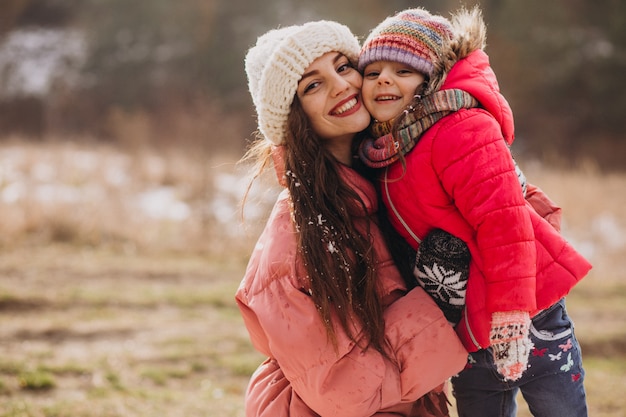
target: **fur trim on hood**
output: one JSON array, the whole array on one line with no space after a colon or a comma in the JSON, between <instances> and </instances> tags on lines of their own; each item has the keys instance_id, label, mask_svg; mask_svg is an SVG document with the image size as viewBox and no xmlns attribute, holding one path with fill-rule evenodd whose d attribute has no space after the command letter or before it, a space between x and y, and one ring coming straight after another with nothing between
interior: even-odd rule
<instances>
[{"instance_id":1,"label":"fur trim on hood","mask_svg":"<svg viewBox=\"0 0 626 417\"><path fill-rule=\"evenodd\" d=\"M424 93L425 95L430 94L439 90L444 82L448 73L455 63L477 50L483 50L486 45L486 26L482 17L482 12L476 5L472 10L461 9L452 16L451 21L453 32L453 37L448 44L444 46L440 61L436 62L434 73Z\"/></svg>"}]
</instances>

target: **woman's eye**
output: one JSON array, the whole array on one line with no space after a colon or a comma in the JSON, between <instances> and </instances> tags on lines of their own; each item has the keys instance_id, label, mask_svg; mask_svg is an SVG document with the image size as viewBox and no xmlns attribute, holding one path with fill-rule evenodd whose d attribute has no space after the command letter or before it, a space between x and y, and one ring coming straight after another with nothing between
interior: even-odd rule
<instances>
[{"instance_id":1,"label":"woman's eye","mask_svg":"<svg viewBox=\"0 0 626 417\"><path fill-rule=\"evenodd\" d=\"M313 82L309 84L308 84L303 91L304 95L305 94L319 85L319 82Z\"/></svg>"},{"instance_id":2,"label":"woman's eye","mask_svg":"<svg viewBox=\"0 0 626 417\"><path fill-rule=\"evenodd\" d=\"M337 69L337 72L340 73L344 72L354 67L349 63L343 63L345 64L341 64Z\"/></svg>"}]
</instances>

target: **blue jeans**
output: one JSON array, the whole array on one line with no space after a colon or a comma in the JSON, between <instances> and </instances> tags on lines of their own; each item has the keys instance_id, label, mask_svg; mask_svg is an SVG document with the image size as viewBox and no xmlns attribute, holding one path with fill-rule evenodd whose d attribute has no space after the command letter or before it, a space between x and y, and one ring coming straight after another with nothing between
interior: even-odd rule
<instances>
[{"instance_id":1,"label":"blue jeans","mask_svg":"<svg viewBox=\"0 0 626 417\"><path fill-rule=\"evenodd\" d=\"M466 368L458 375L452 378L453 392L456 400L459 417L514 417L517 411L516 394L520 390L534 417L587 417L586 395L583 383L584 379L580 347L574 333L573 324L566 311L565 301L561 300L549 308L539 313L532 319L531 338L534 345L529 358L529 367L518 381L505 381L497 372L493 360L491 349L484 349L470 354Z\"/></svg>"}]
</instances>

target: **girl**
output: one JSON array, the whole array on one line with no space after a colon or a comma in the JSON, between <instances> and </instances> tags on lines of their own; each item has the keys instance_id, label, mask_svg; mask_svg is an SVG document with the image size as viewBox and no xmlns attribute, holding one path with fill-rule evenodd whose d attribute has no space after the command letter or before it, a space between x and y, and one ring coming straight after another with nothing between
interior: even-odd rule
<instances>
[{"instance_id":1,"label":"girl","mask_svg":"<svg viewBox=\"0 0 626 417\"><path fill-rule=\"evenodd\" d=\"M413 416L448 415L445 403L433 401L429 392L462 369L467 359L467 353L440 311L420 287L410 289L393 262L376 220L377 197L373 185L351 168L354 136L368 126L371 117L361 102L362 77L353 66L358 56L359 43L347 27L334 22L320 21L270 31L261 37L247 54L245 64L251 96L256 108L260 137L246 156L258 158L257 175L273 161L279 181L285 188L279 197L251 256L245 276L236 294L236 299L254 346L268 357L252 376L246 395L246 416L312 416Z\"/></svg>"},{"instance_id":2,"label":"girl","mask_svg":"<svg viewBox=\"0 0 626 417\"><path fill-rule=\"evenodd\" d=\"M416 271L418 278L448 289L448 298L462 282L458 278L463 275L444 265L423 261L425 239L434 230L443 230L466 242L470 256L466 293L452 300L464 309L456 330L471 354L466 369L452 380L460 416L515 416L516 410L515 395L520 388L534 416L587 416L580 346L573 333L573 326L566 312L563 297L590 269L589 263L567 243L553 226L543 218L545 204L535 204L535 210L524 197L508 147L513 141L513 118L511 109L499 90L498 83L484 51L486 30L479 10L457 12L451 21L421 9L406 10L384 21L372 31L362 47L358 68L364 72L363 101L376 121L371 128L373 139L363 141L359 154L367 165L382 169L380 177L383 197L394 226L419 253Z\"/></svg>"}]
</instances>

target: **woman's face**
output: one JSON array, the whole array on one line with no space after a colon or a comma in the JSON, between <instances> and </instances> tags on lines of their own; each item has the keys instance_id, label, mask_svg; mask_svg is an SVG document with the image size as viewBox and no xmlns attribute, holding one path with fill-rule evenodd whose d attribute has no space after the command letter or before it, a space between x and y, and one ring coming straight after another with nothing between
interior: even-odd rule
<instances>
[{"instance_id":1,"label":"woman's face","mask_svg":"<svg viewBox=\"0 0 626 417\"><path fill-rule=\"evenodd\" d=\"M351 144L355 134L363 130L369 125L370 115L362 103L360 92L362 84L362 77L343 54L336 52L329 52L315 60L306 70L298 84L297 95L304 112L308 118L315 133L323 139L326 147L341 160L337 153L343 155L350 150Z\"/></svg>"}]
</instances>

